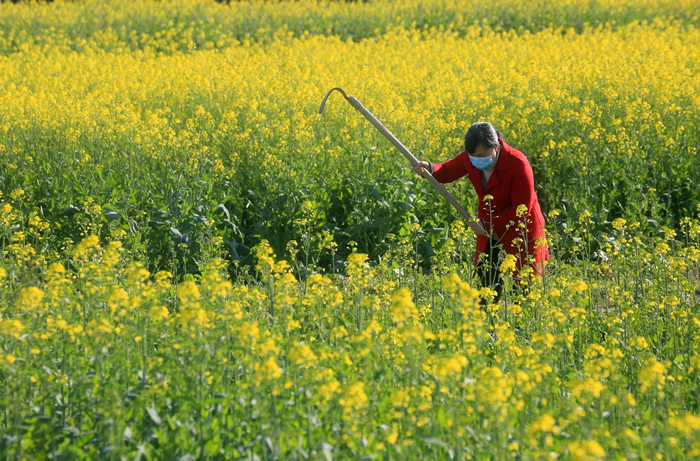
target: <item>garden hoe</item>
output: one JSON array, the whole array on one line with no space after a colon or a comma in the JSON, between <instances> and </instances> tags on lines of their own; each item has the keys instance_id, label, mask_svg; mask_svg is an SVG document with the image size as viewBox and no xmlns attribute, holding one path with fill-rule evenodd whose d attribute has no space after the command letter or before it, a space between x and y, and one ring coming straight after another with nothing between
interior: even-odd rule
<instances>
[{"instance_id":1,"label":"garden hoe","mask_svg":"<svg viewBox=\"0 0 700 461\"><path fill-rule=\"evenodd\" d=\"M336 90L340 92L347 101L358 111L385 137L400 151L413 166L417 166L419 162L407 148L367 109L363 106L361 102L355 98L346 94L343 89L337 87L330 90L324 98L319 110L320 115L323 111L327 100L331 93ZM429 181L432 186L445 198L449 201L462 216L469 221L473 220L472 216L467 212L445 188L427 170L423 169L422 176Z\"/></svg>"}]
</instances>

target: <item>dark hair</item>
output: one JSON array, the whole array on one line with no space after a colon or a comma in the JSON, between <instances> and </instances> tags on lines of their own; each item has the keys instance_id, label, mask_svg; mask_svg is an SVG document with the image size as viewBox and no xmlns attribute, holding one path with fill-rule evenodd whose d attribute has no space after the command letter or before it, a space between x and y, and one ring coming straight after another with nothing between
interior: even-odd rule
<instances>
[{"instance_id":1,"label":"dark hair","mask_svg":"<svg viewBox=\"0 0 700 461\"><path fill-rule=\"evenodd\" d=\"M465 139L465 149L468 154L472 154L479 145L483 145L485 148L490 149L496 146L498 142L498 138L503 138L503 134L497 130L488 122L476 122L471 125L466 134Z\"/></svg>"}]
</instances>

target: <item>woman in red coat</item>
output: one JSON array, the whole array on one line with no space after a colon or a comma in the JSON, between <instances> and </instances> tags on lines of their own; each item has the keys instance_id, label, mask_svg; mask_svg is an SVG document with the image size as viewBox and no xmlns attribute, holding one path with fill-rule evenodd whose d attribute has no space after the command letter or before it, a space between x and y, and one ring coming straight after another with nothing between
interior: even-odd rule
<instances>
[{"instance_id":1,"label":"woman in red coat","mask_svg":"<svg viewBox=\"0 0 700 461\"><path fill-rule=\"evenodd\" d=\"M452 182L466 175L471 180L479 200L478 221L468 223L477 236L475 264L483 286L491 286L500 294L499 257L498 244L507 254L515 257L516 275L525 267L529 267L536 274L541 274L549 255L544 232L545 221L535 192L532 168L524 154L507 144L500 133L489 122L476 122L468 130L465 137L465 150L449 161L439 164L420 162L420 166L413 168L419 175L424 167L441 183Z\"/></svg>"}]
</instances>

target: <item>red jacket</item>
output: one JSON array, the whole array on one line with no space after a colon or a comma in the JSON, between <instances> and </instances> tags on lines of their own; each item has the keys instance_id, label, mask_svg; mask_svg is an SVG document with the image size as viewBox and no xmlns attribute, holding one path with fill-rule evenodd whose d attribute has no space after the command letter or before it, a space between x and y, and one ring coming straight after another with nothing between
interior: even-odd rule
<instances>
[{"instance_id":1,"label":"red jacket","mask_svg":"<svg viewBox=\"0 0 700 461\"><path fill-rule=\"evenodd\" d=\"M496 235L505 252L516 256L516 266L519 271L531 257L531 267L540 275L544 262L550 259L545 239L537 240L545 237L544 229L545 221L534 188L534 179L532 169L525 155L507 144L499 138L501 148L495 169L489 179L485 189L483 188L481 171L472 165L466 152L462 152L452 159L442 164L434 164L433 175L440 183L452 182L467 174L473 185L479 200L478 218L483 219L487 229ZM485 251L488 243L488 236L477 236L476 260L477 264L479 255ZM517 216L518 205L525 205L528 211L522 216ZM488 204L483 198L489 195L493 197ZM526 226L520 226L524 221Z\"/></svg>"}]
</instances>

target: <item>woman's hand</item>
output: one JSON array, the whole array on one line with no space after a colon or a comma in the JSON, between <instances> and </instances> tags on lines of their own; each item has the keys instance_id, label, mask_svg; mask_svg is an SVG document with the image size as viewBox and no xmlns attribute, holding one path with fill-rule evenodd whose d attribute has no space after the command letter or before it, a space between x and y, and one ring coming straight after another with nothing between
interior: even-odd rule
<instances>
[{"instance_id":1,"label":"woman's hand","mask_svg":"<svg viewBox=\"0 0 700 461\"><path fill-rule=\"evenodd\" d=\"M483 236L487 236L489 235L483 225L481 220L479 220L475 221L469 222L469 225L476 235Z\"/></svg>"},{"instance_id":2,"label":"woman's hand","mask_svg":"<svg viewBox=\"0 0 700 461\"><path fill-rule=\"evenodd\" d=\"M418 165L412 167L413 171L417 174L421 176L422 176L423 170L428 171L430 171L430 166L428 162L420 161L419 160Z\"/></svg>"}]
</instances>

